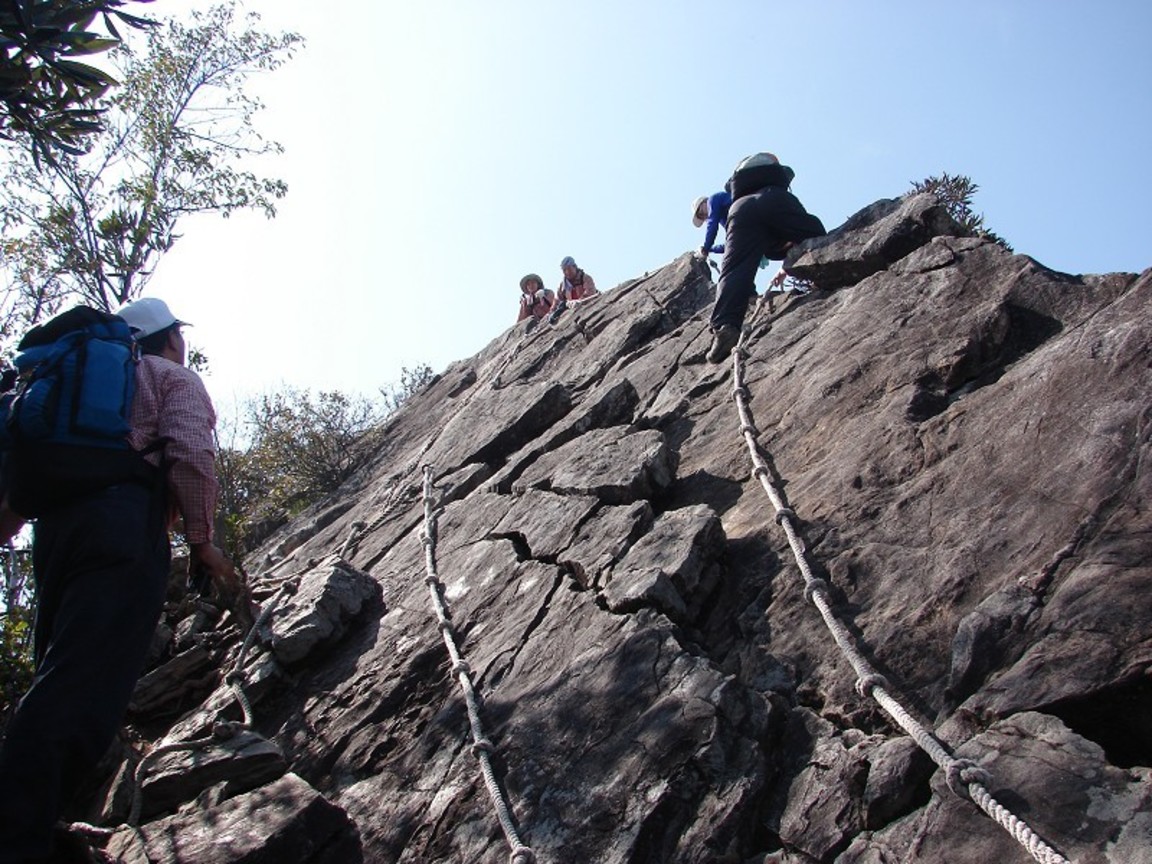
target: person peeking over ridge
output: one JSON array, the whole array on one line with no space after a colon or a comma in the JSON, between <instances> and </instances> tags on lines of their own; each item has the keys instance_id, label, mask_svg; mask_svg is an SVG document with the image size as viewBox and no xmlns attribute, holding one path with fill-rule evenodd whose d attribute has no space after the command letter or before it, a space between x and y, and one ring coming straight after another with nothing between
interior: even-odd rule
<instances>
[{"instance_id":1,"label":"person peeking over ridge","mask_svg":"<svg viewBox=\"0 0 1152 864\"><path fill-rule=\"evenodd\" d=\"M718 296L711 315L712 343L706 359L713 363L723 362L738 341L749 302L755 293L754 279L762 259L783 260L794 243L827 233L820 219L809 213L789 189L795 174L791 168L780 164L776 156L770 153L759 153L741 160L725 187L732 200L728 213L726 241L718 282Z\"/></svg>"},{"instance_id":2,"label":"person peeking over ridge","mask_svg":"<svg viewBox=\"0 0 1152 864\"><path fill-rule=\"evenodd\" d=\"M560 315L566 310L569 301L574 302L591 298L599 294L593 279L576 265L574 258L567 255L561 262L561 269L564 277L557 291L557 301L549 319L550 324L555 324Z\"/></svg>"},{"instance_id":3,"label":"person peeking over ridge","mask_svg":"<svg viewBox=\"0 0 1152 864\"><path fill-rule=\"evenodd\" d=\"M700 250L701 257L706 258L710 253L723 254L725 250L724 244L716 244L719 229L723 227L727 230L728 215L732 200L730 193L724 189L709 196L697 198L694 203L692 219L694 226L698 228L707 223L705 238Z\"/></svg>"},{"instance_id":4,"label":"person peeking over ridge","mask_svg":"<svg viewBox=\"0 0 1152 864\"><path fill-rule=\"evenodd\" d=\"M539 321L550 313L555 303L555 293L544 287L541 277L534 273L529 273L520 280L521 297L517 323L529 318Z\"/></svg>"},{"instance_id":5,"label":"person peeking over ridge","mask_svg":"<svg viewBox=\"0 0 1152 864\"><path fill-rule=\"evenodd\" d=\"M557 292L558 300L562 302L583 300L595 296L599 293L591 276L578 267L572 256L566 256L562 261L560 266L564 277Z\"/></svg>"}]
</instances>

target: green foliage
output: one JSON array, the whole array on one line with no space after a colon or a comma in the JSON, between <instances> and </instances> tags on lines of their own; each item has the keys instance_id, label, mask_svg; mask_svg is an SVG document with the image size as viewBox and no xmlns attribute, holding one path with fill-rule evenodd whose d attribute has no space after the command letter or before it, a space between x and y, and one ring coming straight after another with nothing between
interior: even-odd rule
<instances>
[{"instance_id":1,"label":"green foliage","mask_svg":"<svg viewBox=\"0 0 1152 864\"><path fill-rule=\"evenodd\" d=\"M961 175L950 175L946 172L941 175L929 177L919 182L912 181L913 192L926 192L936 195L944 205L948 212L957 222L974 236L981 237L996 243L1012 252L1012 247L1002 238L984 227L983 215L975 213L972 208L972 197L979 188L969 177Z\"/></svg>"},{"instance_id":2,"label":"green foliage","mask_svg":"<svg viewBox=\"0 0 1152 864\"><path fill-rule=\"evenodd\" d=\"M20 137L27 138L34 161L53 161L56 151L79 155L86 138L101 129L100 110L94 105L117 81L105 71L69 58L103 53L119 44L121 38L116 23L143 30L154 23L122 11L127 0L55 0L36 2L11 2L0 4L0 138L10 140ZM91 29L98 16L107 35Z\"/></svg>"},{"instance_id":3,"label":"green foliage","mask_svg":"<svg viewBox=\"0 0 1152 864\"><path fill-rule=\"evenodd\" d=\"M235 0L228 0L205 11L195 11L189 24L174 22L148 30L143 51L123 44L109 54L124 82L110 101L102 134L92 137L89 151L64 155L43 173L28 159L14 159L4 180L8 195L0 203L1 255L9 279L0 308L0 320L7 332L20 331L59 309L67 301L78 301L107 311L140 295L161 258L178 239L177 226L184 216L199 213L230 214L241 209L256 209L271 217L288 188L282 181L263 177L245 167L255 157L280 154L281 146L260 136L253 121L263 104L243 89L250 76L278 69L302 41L296 33L269 34L258 28L258 15L238 13Z\"/></svg>"},{"instance_id":4,"label":"green foliage","mask_svg":"<svg viewBox=\"0 0 1152 864\"><path fill-rule=\"evenodd\" d=\"M289 517L334 491L368 460L372 452L365 436L384 418L430 384L435 377L430 366L421 363L413 368L402 368L399 382L380 388L381 398L379 402L334 391L310 392L293 387L249 401L243 408L247 435L242 435L239 422L225 417L218 426L216 470L220 488L218 528L221 545L237 562Z\"/></svg>"},{"instance_id":5,"label":"green foliage","mask_svg":"<svg viewBox=\"0 0 1152 864\"><path fill-rule=\"evenodd\" d=\"M270 481L270 494L289 509L296 509L336 489L350 474L357 464L354 446L366 431L379 420L379 411L370 401L335 391L322 391L315 396L304 390L289 388L283 392L259 398L249 409L249 422L255 431L255 442L251 452L255 468Z\"/></svg>"},{"instance_id":6,"label":"green foliage","mask_svg":"<svg viewBox=\"0 0 1152 864\"><path fill-rule=\"evenodd\" d=\"M4 725L19 699L31 684L33 673L32 644L33 604L30 587L30 553L26 550L0 549L3 560L3 600L0 606L0 730Z\"/></svg>"},{"instance_id":7,"label":"green foliage","mask_svg":"<svg viewBox=\"0 0 1152 864\"><path fill-rule=\"evenodd\" d=\"M189 344L186 349L186 357L185 366L201 375L208 374L210 370L209 363L209 359L206 353L196 346Z\"/></svg>"},{"instance_id":8,"label":"green foliage","mask_svg":"<svg viewBox=\"0 0 1152 864\"><path fill-rule=\"evenodd\" d=\"M390 384L380 388L385 410L389 413L394 412L412 396L420 392L434 380L435 376L431 367L426 364L419 364L414 368L402 367L399 382Z\"/></svg>"},{"instance_id":9,"label":"green foliage","mask_svg":"<svg viewBox=\"0 0 1152 864\"><path fill-rule=\"evenodd\" d=\"M382 417L381 407L368 400L335 391L311 392L292 387L253 400L246 405L246 422L251 442L246 448L237 445L237 429L231 428L218 435L217 472L221 490L220 505L224 547L238 557L264 538L266 526L276 527L282 520L336 490L361 464L366 452L356 445Z\"/></svg>"},{"instance_id":10,"label":"green foliage","mask_svg":"<svg viewBox=\"0 0 1152 864\"><path fill-rule=\"evenodd\" d=\"M216 473L219 486L218 514L216 524L217 542L233 561L241 562L245 554L263 539L266 532L260 528L262 524L278 525L282 518L279 514L273 514L274 504L269 496L271 485L258 467L256 456L252 448L244 448L238 445L237 421L233 417L217 425Z\"/></svg>"}]
</instances>

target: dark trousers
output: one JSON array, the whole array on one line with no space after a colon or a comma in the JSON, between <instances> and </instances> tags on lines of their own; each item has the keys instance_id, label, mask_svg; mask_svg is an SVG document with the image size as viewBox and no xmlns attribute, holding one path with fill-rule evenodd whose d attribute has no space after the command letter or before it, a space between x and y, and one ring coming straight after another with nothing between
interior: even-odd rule
<instances>
[{"instance_id":1,"label":"dark trousers","mask_svg":"<svg viewBox=\"0 0 1152 864\"><path fill-rule=\"evenodd\" d=\"M34 634L36 667L33 683L21 701L9 725L0 752L0 863L42 860L52 852L52 830L65 803L106 752L120 726L162 610L171 565L162 496L140 484L122 484L97 492L38 519L34 530L33 559L37 605Z\"/></svg>"},{"instance_id":2,"label":"dark trousers","mask_svg":"<svg viewBox=\"0 0 1152 864\"><path fill-rule=\"evenodd\" d=\"M808 213L796 197L781 187L768 187L759 192L739 198L730 207L726 229L725 246L718 283L718 296L710 318L713 329L726 325L741 327L751 299L755 294L754 280L762 257L783 261L789 243L825 234L819 219Z\"/></svg>"}]
</instances>

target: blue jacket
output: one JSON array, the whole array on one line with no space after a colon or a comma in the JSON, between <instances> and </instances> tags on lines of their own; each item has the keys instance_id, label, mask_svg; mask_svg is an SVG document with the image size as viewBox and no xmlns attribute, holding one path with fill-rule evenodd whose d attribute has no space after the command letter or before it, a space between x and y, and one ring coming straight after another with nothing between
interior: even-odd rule
<instances>
[{"instance_id":1,"label":"blue jacket","mask_svg":"<svg viewBox=\"0 0 1152 864\"><path fill-rule=\"evenodd\" d=\"M732 196L726 191L719 191L708 197L708 216L704 243L702 248L710 253L720 254L724 253L724 244L714 245L720 226L726 227L729 211L732 201Z\"/></svg>"}]
</instances>

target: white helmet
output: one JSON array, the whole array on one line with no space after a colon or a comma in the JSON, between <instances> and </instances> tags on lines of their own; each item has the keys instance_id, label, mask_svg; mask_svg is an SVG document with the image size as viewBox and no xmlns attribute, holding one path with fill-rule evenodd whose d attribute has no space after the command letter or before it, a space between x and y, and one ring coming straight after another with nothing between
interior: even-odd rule
<instances>
[{"instance_id":1,"label":"white helmet","mask_svg":"<svg viewBox=\"0 0 1152 864\"><path fill-rule=\"evenodd\" d=\"M142 298L126 304L115 313L127 322L133 331L133 335L138 339L152 335L175 325L186 325L187 322L181 321L174 316L165 302L157 298Z\"/></svg>"}]
</instances>

